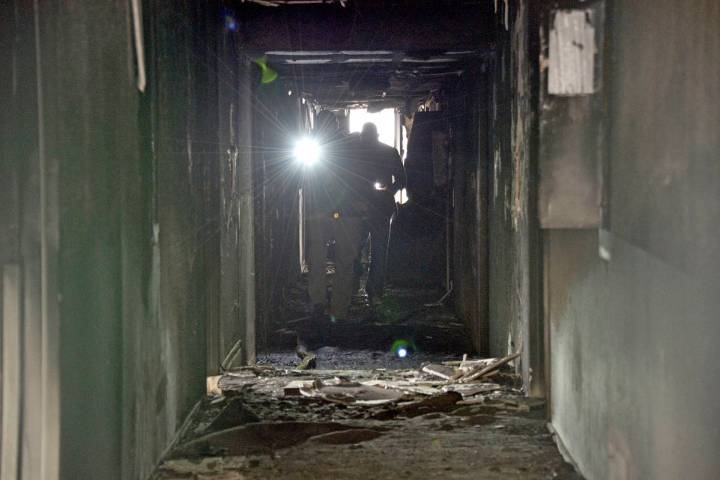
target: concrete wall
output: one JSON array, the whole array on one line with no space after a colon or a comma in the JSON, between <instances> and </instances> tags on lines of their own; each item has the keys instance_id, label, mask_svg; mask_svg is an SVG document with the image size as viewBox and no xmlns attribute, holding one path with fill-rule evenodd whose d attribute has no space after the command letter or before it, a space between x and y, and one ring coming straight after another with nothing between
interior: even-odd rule
<instances>
[{"instance_id":1,"label":"concrete wall","mask_svg":"<svg viewBox=\"0 0 720 480\"><path fill-rule=\"evenodd\" d=\"M545 232L547 307L551 352L552 422L568 450L587 478L717 478L720 474L717 447L720 443L720 414L716 405L720 390L716 343L720 336L718 283L720 275L720 162L720 60L720 6L711 0L685 4L663 1L614 2L608 13L607 31L611 39L606 55L608 108L608 196L604 239L599 243L597 230L550 230ZM610 251L611 259L605 262L597 254L600 246Z\"/></svg>"},{"instance_id":2,"label":"concrete wall","mask_svg":"<svg viewBox=\"0 0 720 480\"><path fill-rule=\"evenodd\" d=\"M3 418L3 449L20 448L20 478L126 479L146 478L203 392L208 366L227 353L222 345L212 358L208 346L233 344L244 325L240 319L227 325L219 323L221 302L243 311L255 305L238 278L232 279L225 298L221 298L220 166L224 155L233 150L219 138L220 104L230 104L224 111L241 112L235 101L218 94L221 83L237 91L238 75L226 66L237 59L232 51L217 49L231 35L225 31L215 2L144 2L144 46L147 83L144 93L138 90L138 71L130 1L29 2L17 0L1 11L0 143L2 200L0 258L3 271L3 298L11 299L3 317L3 331L14 322L20 324L20 348L4 349L3 378L19 360L22 383L2 390L3 403L23 407L22 416L15 425ZM237 208L228 216L237 228L223 232L232 248L243 249L240 232L248 222ZM253 198L237 167L228 188ZM2 474L14 479L8 465L3 455ZM252 218L244 235L252 238ZM206 321L216 329L206 332Z\"/></svg>"}]
</instances>

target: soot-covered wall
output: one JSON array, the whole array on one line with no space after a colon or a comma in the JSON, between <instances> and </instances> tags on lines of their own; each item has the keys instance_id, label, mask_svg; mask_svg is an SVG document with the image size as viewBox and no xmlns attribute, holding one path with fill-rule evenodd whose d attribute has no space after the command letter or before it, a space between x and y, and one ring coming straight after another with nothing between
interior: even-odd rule
<instances>
[{"instance_id":1,"label":"soot-covered wall","mask_svg":"<svg viewBox=\"0 0 720 480\"><path fill-rule=\"evenodd\" d=\"M469 328L475 350L482 355L489 355L488 280L488 208L487 204L488 186L488 132L489 74L487 65L477 64L464 73L449 100L450 119L452 136L451 158L453 185L453 221L452 244L453 299L456 312Z\"/></svg>"},{"instance_id":2,"label":"soot-covered wall","mask_svg":"<svg viewBox=\"0 0 720 480\"><path fill-rule=\"evenodd\" d=\"M19 422L3 419L3 440L3 452L18 448L22 478L145 479L204 391L206 375L243 332L245 314L254 306L253 291L237 277L222 279L220 251L246 251L240 242L252 237L252 219L241 219L242 208L221 208L221 189L238 203L253 197L248 178L241 178L244 157L231 145L245 141L240 133L239 72L228 67L238 58L215 1L144 2L142 27L147 78L144 93L138 90L139 63L130 1L29 2L16 0L0 12L2 76L0 82L2 170L0 180L2 199L0 258L3 274L3 327L19 342L20 348L4 348L3 379L20 379L20 385L4 381L3 402L23 412ZM221 305L232 305L238 316L220 323ZM233 283L223 298L220 286L223 281ZM245 255L239 269L252 264L252 256ZM220 229L220 213L232 228Z\"/></svg>"},{"instance_id":3,"label":"soot-covered wall","mask_svg":"<svg viewBox=\"0 0 720 480\"><path fill-rule=\"evenodd\" d=\"M712 0L687 3L660 1L617 1L608 12L606 32L610 37L605 92L608 96L607 173L607 216L601 241L596 230L547 230L545 236L548 323L550 331L552 390L552 423L583 474L592 479L617 478L717 478L720 472L717 450L720 439L717 399L720 394L716 341L720 336L718 283L720 279L720 109L720 5ZM600 246L609 254L609 261L599 258Z\"/></svg>"},{"instance_id":4,"label":"soot-covered wall","mask_svg":"<svg viewBox=\"0 0 720 480\"><path fill-rule=\"evenodd\" d=\"M533 126L531 66L536 61L530 56L529 27L531 20L528 1L497 2L496 15L495 50L491 60L488 124L489 131L488 174L489 310L489 353L493 356L501 356L518 351L523 352L517 364L529 392L539 383L541 373L538 359L543 345L536 332L540 323L539 257L540 253L534 210L536 173L531 152Z\"/></svg>"}]
</instances>

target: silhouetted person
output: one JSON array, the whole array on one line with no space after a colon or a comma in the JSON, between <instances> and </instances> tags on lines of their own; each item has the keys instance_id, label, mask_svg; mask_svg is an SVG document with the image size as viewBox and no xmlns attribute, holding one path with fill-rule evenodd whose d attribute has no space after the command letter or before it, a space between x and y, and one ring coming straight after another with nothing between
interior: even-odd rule
<instances>
[{"instance_id":1,"label":"silhouetted person","mask_svg":"<svg viewBox=\"0 0 720 480\"><path fill-rule=\"evenodd\" d=\"M366 227L370 234L371 242L371 256L369 276L366 288L371 303L375 304L381 297L383 293L391 219L396 210L395 194L406 186L406 178L404 168L397 150L380 142L376 126L372 123L365 123L360 136L360 142L358 166L367 183L366 193L370 206L366 219Z\"/></svg>"},{"instance_id":2,"label":"silhouetted person","mask_svg":"<svg viewBox=\"0 0 720 480\"><path fill-rule=\"evenodd\" d=\"M357 290L357 280L354 274L354 262L363 242L364 220L367 204L365 197L359 190L357 175L352 173L350 152L351 140L339 131L337 119L331 111L323 111L318 114L314 136L321 146L321 155L319 161L305 172L306 180L304 190L306 202L306 222L309 240L308 259L310 264L309 281L309 294L316 314L322 312L327 304L327 243L334 241L334 256L335 272L328 314L335 319L347 318L352 296Z\"/></svg>"}]
</instances>

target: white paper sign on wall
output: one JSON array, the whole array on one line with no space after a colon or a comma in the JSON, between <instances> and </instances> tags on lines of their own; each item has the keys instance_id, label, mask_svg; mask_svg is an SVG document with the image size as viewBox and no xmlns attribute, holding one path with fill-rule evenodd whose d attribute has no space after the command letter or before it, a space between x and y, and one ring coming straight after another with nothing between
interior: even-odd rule
<instances>
[{"instance_id":1,"label":"white paper sign on wall","mask_svg":"<svg viewBox=\"0 0 720 480\"><path fill-rule=\"evenodd\" d=\"M596 31L593 24L594 16L593 11L589 9L579 10L556 10L549 36L548 93L554 95L585 95L595 93L598 89L595 79L596 37Z\"/></svg>"}]
</instances>

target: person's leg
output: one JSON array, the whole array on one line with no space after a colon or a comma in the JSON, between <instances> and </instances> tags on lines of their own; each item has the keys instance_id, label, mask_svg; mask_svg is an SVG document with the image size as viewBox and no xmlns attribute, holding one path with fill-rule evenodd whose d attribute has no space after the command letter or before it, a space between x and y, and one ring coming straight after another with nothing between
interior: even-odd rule
<instances>
[{"instance_id":1,"label":"person's leg","mask_svg":"<svg viewBox=\"0 0 720 480\"><path fill-rule=\"evenodd\" d=\"M309 244L308 255L308 260L310 264L310 269L308 279L308 291L311 301L314 306L319 305L325 306L327 302L327 244L328 237L327 224L327 220L320 217L308 219L306 225L308 229Z\"/></svg>"},{"instance_id":2,"label":"person's leg","mask_svg":"<svg viewBox=\"0 0 720 480\"><path fill-rule=\"evenodd\" d=\"M389 239L390 223L389 219L385 218L375 218L370 220L371 249L370 266L367 285L367 291L371 301L380 298L383 293Z\"/></svg>"},{"instance_id":3,"label":"person's leg","mask_svg":"<svg viewBox=\"0 0 720 480\"><path fill-rule=\"evenodd\" d=\"M335 271L331 303L331 314L341 319L347 318L353 294L357 292L357 283L353 265L359 254L362 245L364 228L362 219L355 217L346 217L335 222Z\"/></svg>"}]
</instances>

